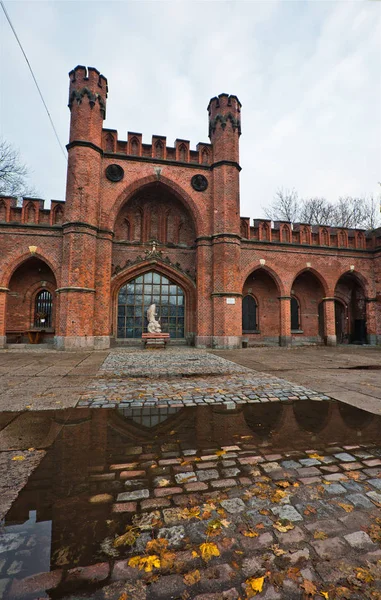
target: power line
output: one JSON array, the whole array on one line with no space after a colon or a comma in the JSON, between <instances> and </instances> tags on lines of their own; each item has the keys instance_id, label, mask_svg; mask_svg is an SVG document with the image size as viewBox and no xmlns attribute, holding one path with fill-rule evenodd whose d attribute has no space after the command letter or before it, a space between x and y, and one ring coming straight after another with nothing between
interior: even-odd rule
<instances>
[{"instance_id":1,"label":"power line","mask_svg":"<svg viewBox=\"0 0 381 600\"><path fill-rule=\"evenodd\" d=\"M44 106L56 138L62 152L66 162L67 160L67 154L60 140L56 129L43 96L37 81L30 63L16 32L15 29L7 12L3 1L0 0L0 3L3 10L6 18L10 26L25 59L33 79L37 89L42 102Z\"/></svg>"}]
</instances>

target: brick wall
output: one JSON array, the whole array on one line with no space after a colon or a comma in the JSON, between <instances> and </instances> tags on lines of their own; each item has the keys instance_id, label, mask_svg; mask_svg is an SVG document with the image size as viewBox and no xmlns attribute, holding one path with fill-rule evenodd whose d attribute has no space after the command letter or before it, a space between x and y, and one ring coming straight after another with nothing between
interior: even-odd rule
<instances>
[{"instance_id":1,"label":"brick wall","mask_svg":"<svg viewBox=\"0 0 381 600\"><path fill-rule=\"evenodd\" d=\"M239 137L241 133L241 105L236 97L223 94L211 100L208 107L210 143L200 142L193 150L188 140L177 139L171 147L164 136L154 135L150 144L144 143L140 133L128 132L125 140L119 138L117 130L103 129L108 91L107 79L95 69L78 67L70 73L69 105L71 116L66 202L52 201L51 208L46 210L42 199L26 198L19 207L15 198L0 198L0 342L6 329L25 326L30 319L24 305L18 304L7 290L11 282L17 293L25 294L36 285L33 272L17 268L32 256L31 251L50 268L57 288L55 330L65 348L65 342L92 347L100 337L105 345L115 332L117 292L120 286L140 272L152 269L162 272L185 290L187 303L187 331L198 345L238 346L242 335L242 294L252 293L259 304L259 333L250 334L250 342L290 343L293 334L294 341L319 341L319 304L324 301L325 327L323 338L334 335L334 297L341 294L346 303L351 303L350 294L337 284L343 274L348 273L361 289L366 303L367 327L374 340L381 335L381 234L361 231L257 220L251 226L249 218L240 217L239 198ZM290 297L292 293L299 299L302 333L292 334L290 325Z\"/></svg>"}]
</instances>

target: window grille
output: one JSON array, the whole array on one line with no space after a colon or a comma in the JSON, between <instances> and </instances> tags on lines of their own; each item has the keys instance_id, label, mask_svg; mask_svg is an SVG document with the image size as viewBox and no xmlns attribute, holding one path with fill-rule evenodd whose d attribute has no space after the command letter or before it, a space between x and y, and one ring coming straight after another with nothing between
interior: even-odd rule
<instances>
[{"instance_id":1,"label":"window grille","mask_svg":"<svg viewBox=\"0 0 381 600\"><path fill-rule=\"evenodd\" d=\"M52 294L47 290L41 290L37 295L35 301L35 307L34 326L40 328L52 328Z\"/></svg>"}]
</instances>

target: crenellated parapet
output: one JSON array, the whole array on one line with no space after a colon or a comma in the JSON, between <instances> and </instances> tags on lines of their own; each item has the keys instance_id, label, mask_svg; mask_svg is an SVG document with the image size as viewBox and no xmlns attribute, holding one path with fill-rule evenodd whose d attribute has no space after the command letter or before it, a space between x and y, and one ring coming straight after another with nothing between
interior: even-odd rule
<instances>
[{"instance_id":1,"label":"crenellated parapet","mask_svg":"<svg viewBox=\"0 0 381 600\"><path fill-rule=\"evenodd\" d=\"M23 225L58 226L64 222L64 217L65 201L51 200L51 205L49 209L44 207L44 200L27 197L23 198L20 205L16 197L0 196L0 229L3 224Z\"/></svg>"},{"instance_id":2,"label":"crenellated parapet","mask_svg":"<svg viewBox=\"0 0 381 600\"><path fill-rule=\"evenodd\" d=\"M173 146L168 146L167 141L165 136L157 135L152 135L151 143L147 144L143 143L142 134L134 132L127 132L127 140L120 140L117 131L113 129L102 129L102 149L105 154L115 154L158 161L167 161L207 166L213 164L213 151L212 144L202 142L198 143L195 150L190 149L190 140L180 139L176 139Z\"/></svg>"},{"instance_id":3,"label":"crenellated parapet","mask_svg":"<svg viewBox=\"0 0 381 600\"><path fill-rule=\"evenodd\" d=\"M108 91L107 79L96 69L92 67L87 67L79 65L72 70L69 74L70 81L68 106L71 110L74 103L81 104L85 98L88 102L91 110L98 104L103 120L106 114L106 102Z\"/></svg>"},{"instance_id":4,"label":"crenellated parapet","mask_svg":"<svg viewBox=\"0 0 381 600\"><path fill-rule=\"evenodd\" d=\"M243 243L246 240L269 243L280 244L302 245L338 248L343 248L363 250L372 250L381 246L381 230L376 230L372 232L367 232L362 229L341 228L325 226L318 226L300 223L293 223L286 221L273 221L266 219L254 219L252 227L250 224L250 219L245 217L241 217L241 235Z\"/></svg>"}]
</instances>

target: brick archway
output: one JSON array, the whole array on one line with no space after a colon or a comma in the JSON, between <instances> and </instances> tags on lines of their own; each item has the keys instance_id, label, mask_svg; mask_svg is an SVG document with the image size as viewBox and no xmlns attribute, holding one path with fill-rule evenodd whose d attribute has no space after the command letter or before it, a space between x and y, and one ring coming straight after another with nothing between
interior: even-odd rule
<instances>
[{"instance_id":1,"label":"brick archway","mask_svg":"<svg viewBox=\"0 0 381 600\"><path fill-rule=\"evenodd\" d=\"M202 222L202 216L198 207L192 196L188 193L176 183L170 179L164 176L157 177L156 175L152 175L137 180L125 188L120 195L116 199L112 208L109 219L110 228L114 230L117 217L123 206L129 202L137 192L144 191L144 189L154 184L158 185L159 187L168 191L188 209L192 217L195 230L196 236L200 235L200 230Z\"/></svg>"},{"instance_id":2,"label":"brick archway","mask_svg":"<svg viewBox=\"0 0 381 600\"><path fill-rule=\"evenodd\" d=\"M56 299L53 294L57 288L57 283L55 275L50 265L43 259L38 256L29 256L15 267L9 279L8 288L9 290L7 299L5 332L9 341L27 341L26 335L28 331L35 329L35 300L38 293L43 290L47 290L52 296L53 301L52 310L53 323L45 329L44 338L52 338L55 332L55 315L57 314Z\"/></svg>"},{"instance_id":3,"label":"brick archway","mask_svg":"<svg viewBox=\"0 0 381 600\"><path fill-rule=\"evenodd\" d=\"M118 295L121 287L130 281L135 279L140 276L152 271L167 278L172 282L183 290L185 298L185 337L189 343L193 343L193 339L195 334L196 320L196 285L189 277L178 272L170 266L157 260L148 260L131 267L119 273L113 278L111 286L111 294L112 302L111 313L112 335L117 338L117 317Z\"/></svg>"}]
</instances>

